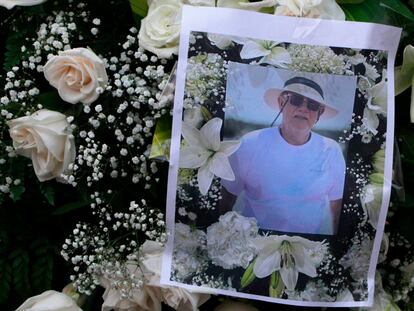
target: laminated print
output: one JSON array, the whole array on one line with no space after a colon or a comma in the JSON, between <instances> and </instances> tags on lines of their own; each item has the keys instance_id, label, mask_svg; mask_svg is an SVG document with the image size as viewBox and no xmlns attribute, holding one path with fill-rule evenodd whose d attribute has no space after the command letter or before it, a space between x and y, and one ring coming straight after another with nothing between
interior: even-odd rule
<instances>
[{"instance_id":1,"label":"laminated print","mask_svg":"<svg viewBox=\"0 0 414 311\"><path fill-rule=\"evenodd\" d=\"M188 43L185 47L185 66L181 55L176 79L182 81L182 93L177 83L173 135L169 186L168 213L170 238L168 242L169 254L164 259L163 280L170 284L228 295L289 304L313 306L360 306L372 304L374 273L381 241L384 219L390 191L385 166L392 158L389 132L391 128L389 90L390 48L379 49L342 46L336 42L317 45L305 36L301 40L276 40L270 37L225 33L215 30L201 31L196 27L188 32ZM241 21L234 12L234 25ZM326 24L333 28L331 36L335 34L335 24Z\"/></svg>"}]
</instances>

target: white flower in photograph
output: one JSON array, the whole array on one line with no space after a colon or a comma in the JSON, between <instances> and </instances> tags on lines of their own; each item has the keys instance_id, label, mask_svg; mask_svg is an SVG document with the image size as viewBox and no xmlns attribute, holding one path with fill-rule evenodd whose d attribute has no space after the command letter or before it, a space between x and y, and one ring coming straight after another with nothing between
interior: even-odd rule
<instances>
[{"instance_id":1,"label":"white flower in photograph","mask_svg":"<svg viewBox=\"0 0 414 311\"><path fill-rule=\"evenodd\" d=\"M376 229L377 227L380 212L381 208L382 196L383 185L375 183L369 183L363 188L361 198L361 203L366 217L369 223Z\"/></svg>"},{"instance_id":2,"label":"white flower in photograph","mask_svg":"<svg viewBox=\"0 0 414 311\"><path fill-rule=\"evenodd\" d=\"M31 6L39 4L44 2L47 0L0 0L0 6L2 6L8 9L12 9L15 6Z\"/></svg>"},{"instance_id":3,"label":"white flower in photograph","mask_svg":"<svg viewBox=\"0 0 414 311\"><path fill-rule=\"evenodd\" d=\"M173 269L177 278L181 280L185 279L192 275L201 268L205 261L206 235L203 231L189 227L189 226L182 223L175 223L174 240Z\"/></svg>"},{"instance_id":4,"label":"white flower in photograph","mask_svg":"<svg viewBox=\"0 0 414 311\"><path fill-rule=\"evenodd\" d=\"M60 179L61 175L75 159L76 155L75 145L73 136L69 133L67 120L66 116L58 112L44 109L36 112L29 116L26 116L11 120L8 123L10 135L13 141L13 146L18 154L26 157L32 160L34 171L40 182L56 178Z\"/></svg>"},{"instance_id":5,"label":"white flower in photograph","mask_svg":"<svg viewBox=\"0 0 414 311\"><path fill-rule=\"evenodd\" d=\"M276 0L265 0L253 2L251 2L247 0L218 0L217 3L217 7L222 7L240 9L254 11L260 11L263 9L268 8L272 8L276 5Z\"/></svg>"},{"instance_id":6,"label":"white flower in photograph","mask_svg":"<svg viewBox=\"0 0 414 311\"><path fill-rule=\"evenodd\" d=\"M372 249L373 245L373 241L367 238L358 243L354 242L348 252L338 261L345 269L349 269L351 277L356 281L363 281L367 278Z\"/></svg>"},{"instance_id":7,"label":"white flower in photograph","mask_svg":"<svg viewBox=\"0 0 414 311\"><path fill-rule=\"evenodd\" d=\"M193 107L189 107L185 109L184 110L184 122L190 126L194 128L200 128L201 125L204 119L202 111L202 106L196 103Z\"/></svg>"},{"instance_id":8,"label":"white flower in photograph","mask_svg":"<svg viewBox=\"0 0 414 311\"><path fill-rule=\"evenodd\" d=\"M174 233L174 248L183 250L187 252L192 253L197 251L197 249L201 249L201 250L205 249L206 241L206 234L201 230L195 229L185 224L181 223L176 223Z\"/></svg>"},{"instance_id":9,"label":"white flower in photograph","mask_svg":"<svg viewBox=\"0 0 414 311\"><path fill-rule=\"evenodd\" d=\"M51 85L57 89L60 96L66 102L73 104L80 102L84 104L90 104L96 100L99 96L99 92L97 92L97 88L106 85L108 81L108 77L105 68L104 62L91 50L84 48L77 48L64 51L56 56L52 56L44 66L44 73L45 77Z\"/></svg>"},{"instance_id":10,"label":"white flower in photograph","mask_svg":"<svg viewBox=\"0 0 414 311\"><path fill-rule=\"evenodd\" d=\"M326 19L345 20L345 15L340 6L333 0L276 0L276 4L275 15L295 16L300 17L317 18Z\"/></svg>"},{"instance_id":11,"label":"white flower in photograph","mask_svg":"<svg viewBox=\"0 0 414 311\"><path fill-rule=\"evenodd\" d=\"M291 63L291 58L289 52L283 47L279 46L279 42L270 41L264 40L258 40L246 39L248 40L239 41L237 42L244 45L240 53L240 57L243 59L247 59L260 58L259 63L264 63L269 64L280 67L285 68Z\"/></svg>"},{"instance_id":12,"label":"white flower in photograph","mask_svg":"<svg viewBox=\"0 0 414 311\"><path fill-rule=\"evenodd\" d=\"M305 250L307 250L318 246L319 242L311 241L301 237L295 236L292 237L284 235L280 236L274 235L257 238L254 241L258 255L253 268L254 274L259 278L263 278L269 276L275 271L279 271L283 282L288 290L294 290L298 279L299 272L307 275L311 277L316 277L317 275L316 268L317 266Z\"/></svg>"},{"instance_id":13,"label":"white flower in photograph","mask_svg":"<svg viewBox=\"0 0 414 311\"><path fill-rule=\"evenodd\" d=\"M296 71L317 72L322 73L343 74L350 68L350 64L345 62L345 57L342 55L338 55L329 47L305 45L292 44L287 49L290 55L292 61L288 68Z\"/></svg>"},{"instance_id":14,"label":"white flower in photograph","mask_svg":"<svg viewBox=\"0 0 414 311\"><path fill-rule=\"evenodd\" d=\"M371 87L366 90L367 104L364 110L362 122L367 129L375 135L377 133L377 129L379 125L379 120L378 115L386 116L387 112L387 91L386 72L384 69L383 75L383 79L378 83Z\"/></svg>"},{"instance_id":15,"label":"white flower in photograph","mask_svg":"<svg viewBox=\"0 0 414 311\"><path fill-rule=\"evenodd\" d=\"M228 157L238 149L240 145L240 141L220 141L220 132L222 125L222 120L219 118L214 118L209 121L199 130L189 125L185 122L182 123L182 134L187 144L182 147L180 155L180 168L190 168L194 169L198 168L197 178L200 191L202 195L206 195L213 179L214 175L223 179L232 181L236 178L229 162Z\"/></svg>"},{"instance_id":16,"label":"white flower in photograph","mask_svg":"<svg viewBox=\"0 0 414 311\"><path fill-rule=\"evenodd\" d=\"M256 219L252 217L245 217L233 211L231 211L220 217L218 222L213 224L207 228L207 250L209 258L214 264L220 266L225 269L232 269L236 267L241 267L246 268L254 258L255 254L255 247L252 240L257 237L258 232L258 228Z\"/></svg>"},{"instance_id":17,"label":"white flower in photograph","mask_svg":"<svg viewBox=\"0 0 414 311\"><path fill-rule=\"evenodd\" d=\"M143 48L155 54L160 58L170 58L174 54L178 54L178 49L180 29L181 9L182 5L180 0L150 0L148 3L149 7L147 16L141 20L141 27L138 35L139 45Z\"/></svg>"},{"instance_id":18,"label":"white flower in photograph","mask_svg":"<svg viewBox=\"0 0 414 311\"><path fill-rule=\"evenodd\" d=\"M77 305L75 301L71 298L65 294L56 291L50 290L44 292L41 294L30 298L25 301L16 311L82 311Z\"/></svg>"},{"instance_id":19,"label":"white flower in photograph","mask_svg":"<svg viewBox=\"0 0 414 311\"><path fill-rule=\"evenodd\" d=\"M232 42L231 37L224 35L220 34L208 33L207 36L210 41L212 45L216 46L221 49L226 49L232 46L233 44L233 40Z\"/></svg>"}]
</instances>

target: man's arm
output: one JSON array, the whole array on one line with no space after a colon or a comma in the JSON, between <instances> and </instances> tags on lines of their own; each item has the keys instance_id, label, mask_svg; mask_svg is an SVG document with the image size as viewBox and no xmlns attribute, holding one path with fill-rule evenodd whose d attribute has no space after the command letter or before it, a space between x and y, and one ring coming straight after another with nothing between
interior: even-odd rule
<instances>
[{"instance_id":1,"label":"man's arm","mask_svg":"<svg viewBox=\"0 0 414 311\"><path fill-rule=\"evenodd\" d=\"M222 187L221 194L222 198L219 203L219 214L222 215L232 210L237 198L238 197L234 195L226 190L225 187Z\"/></svg>"},{"instance_id":2,"label":"man's arm","mask_svg":"<svg viewBox=\"0 0 414 311\"><path fill-rule=\"evenodd\" d=\"M336 234L338 229L339 221L342 205L342 199L340 199L336 200L330 201L330 207L332 216L333 234Z\"/></svg>"}]
</instances>

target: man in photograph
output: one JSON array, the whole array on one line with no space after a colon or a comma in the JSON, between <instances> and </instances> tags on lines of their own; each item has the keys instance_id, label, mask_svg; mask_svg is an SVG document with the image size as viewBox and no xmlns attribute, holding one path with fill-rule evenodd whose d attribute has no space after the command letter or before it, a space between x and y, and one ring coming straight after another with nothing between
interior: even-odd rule
<instances>
[{"instance_id":1,"label":"man in photograph","mask_svg":"<svg viewBox=\"0 0 414 311\"><path fill-rule=\"evenodd\" d=\"M282 117L281 125L251 132L243 136L240 147L229 159L235 175L235 181L222 180L223 190L223 200L220 208L222 213L232 208L237 199L241 214L247 217L256 217L260 229L299 233L331 235L336 234L342 203L345 173L345 162L340 146L333 140L313 132L312 128L321 118L333 118L339 111L331 103L327 103L321 86L312 80L298 75L285 81L282 89L271 88L266 91L264 97L266 104L277 110Z\"/></svg>"}]
</instances>

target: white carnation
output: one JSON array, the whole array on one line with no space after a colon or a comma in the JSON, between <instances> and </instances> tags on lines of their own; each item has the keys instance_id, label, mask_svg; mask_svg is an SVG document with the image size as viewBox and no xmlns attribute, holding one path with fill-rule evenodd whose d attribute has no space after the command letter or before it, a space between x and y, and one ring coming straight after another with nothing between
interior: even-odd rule
<instances>
[{"instance_id":1,"label":"white carnation","mask_svg":"<svg viewBox=\"0 0 414 311\"><path fill-rule=\"evenodd\" d=\"M219 218L219 222L214 224L207 228L207 249L209 257L213 263L227 269L231 269L237 267L247 268L248 264L252 261L255 255L255 248L252 239L256 237L258 233L258 227L255 219L242 216L237 213L232 211L227 213Z\"/></svg>"}]
</instances>

